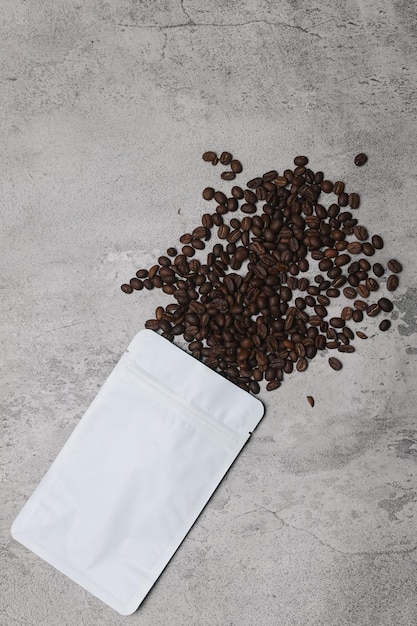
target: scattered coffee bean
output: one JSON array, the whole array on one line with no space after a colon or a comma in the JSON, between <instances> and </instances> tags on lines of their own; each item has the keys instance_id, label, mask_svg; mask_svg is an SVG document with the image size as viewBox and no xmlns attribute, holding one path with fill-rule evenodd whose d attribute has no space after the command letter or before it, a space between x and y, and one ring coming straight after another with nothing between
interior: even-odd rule
<instances>
[{"instance_id":1,"label":"scattered coffee bean","mask_svg":"<svg viewBox=\"0 0 417 626\"><path fill-rule=\"evenodd\" d=\"M384 297L383 297L378 300L378 304L381 310L385 312L391 312L393 309L393 303L388 299Z\"/></svg>"},{"instance_id":2,"label":"scattered coffee bean","mask_svg":"<svg viewBox=\"0 0 417 626\"><path fill-rule=\"evenodd\" d=\"M216 159L216 153L212 151L205 151L202 156L203 160L207 162L211 162Z\"/></svg>"},{"instance_id":3,"label":"scattered coffee bean","mask_svg":"<svg viewBox=\"0 0 417 626\"><path fill-rule=\"evenodd\" d=\"M371 241L375 249L381 249L384 247L384 243L382 237L378 235L373 235Z\"/></svg>"},{"instance_id":4,"label":"scattered coffee bean","mask_svg":"<svg viewBox=\"0 0 417 626\"><path fill-rule=\"evenodd\" d=\"M396 274L401 272L402 271L402 267L401 263L394 259L390 259L387 264L388 269L392 272Z\"/></svg>"},{"instance_id":5,"label":"scattered coffee bean","mask_svg":"<svg viewBox=\"0 0 417 626\"><path fill-rule=\"evenodd\" d=\"M375 263L372 268L374 273L377 277L379 277L383 276L385 270L384 270L383 266L379 263Z\"/></svg>"},{"instance_id":6,"label":"scattered coffee bean","mask_svg":"<svg viewBox=\"0 0 417 626\"><path fill-rule=\"evenodd\" d=\"M213 199L215 190L211 187L207 187L203 190L202 194L203 198L208 201Z\"/></svg>"},{"instance_id":7,"label":"scattered coffee bean","mask_svg":"<svg viewBox=\"0 0 417 626\"><path fill-rule=\"evenodd\" d=\"M330 367L335 370L339 370L342 369L342 365L341 361L334 357L330 357L328 360Z\"/></svg>"},{"instance_id":8,"label":"scattered coffee bean","mask_svg":"<svg viewBox=\"0 0 417 626\"><path fill-rule=\"evenodd\" d=\"M132 278L130 281L130 286L135 290L139 290L143 289L143 281L137 278ZM122 290L126 292L124 293L131 293L131 291L126 291L122 285Z\"/></svg>"},{"instance_id":9,"label":"scattered coffee bean","mask_svg":"<svg viewBox=\"0 0 417 626\"><path fill-rule=\"evenodd\" d=\"M377 316L380 312L380 307L378 303L373 303L367 308L366 312L369 317L373 317Z\"/></svg>"},{"instance_id":10,"label":"scattered coffee bean","mask_svg":"<svg viewBox=\"0 0 417 626\"><path fill-rule=\"evenodd\" d=\"M235 179L236 175L235 172L231 171L224 171L226 172L222 172L221 177L224 180L230 181L234 179Z\"/></svg>"},{"instance_id":11,"label":"scattered coffee bean","mask_svg":"<svg viewBox=\"0 0 417 626\"><path fill-rule=\"evenodd\" d=\"M368 338L368 336L364 333L361 331L356 331L356 334L360 339L364 340Z\"/></svg>"},{"instance_id":12,"label":"scattered coffee bean","mask_svg":"<svg viewBox=\"0 0 417 626\"><path fill-rule=\"evenodd\" d=\"M354 162L356 166L362 166L366 163L368 159L367 155L363 153L360 153L356 155L354 159Z\"/></svg>"},{"instance_id":13,"label":"scattered coffee bean","mask_svg":"<svg viewBox=\"0 0 417 626\"><path fill-rule=\"evenodd\" d=\"M386 286L387 290L391 292L395 291L398 288L399 282L398 276L395 274L390 274L387 279Z\"/></svg>"},{"instance_id":14,"label":"scattered coffee bean","mask_svg":"<svg viewBox=\"0 0 417 626\"><path fill-rule=\"evenodd\" d=\"M381 321L379 325L379 329L384 332L385 331L387 331L391 326L391 321L386 319L385 319Z\"/></svg>"},{"instance_id":15,"label":"scattered coffee bean","mask_svg":"<svg viewBox=\"0 0 417 626\"><path fill-rule=\"evenodd\" d=\"M239 160L233 159L230 164L231 170L236 174L242 172L242 166Z\"/></svg>"},{"instance_id":16,"label":"scattered coffee bean","mask_svg":"<svg viewBox=\"0 0 417 626\"><path fill-rule=\"evenodd\" d=\"M311 407L314 407L315 403L315 401L313 397L309 395L308 394L307 399Z\"/></svg>"},{"instance_id":17,"label":"scattered coffee bean","mask_svg":"<svg viewBox=\"0 0 417 626\"><path fill-rule=\"evenodd\" d=\"M219 160L222 165L229 165L232 160L232 154L229 152L225 151L221 153Z\"/></svg>"},{"instance_id":18,"label":"scattered coffee bean","mask_svg":"<svg viewBox=\"0 0 417 626\"><path fill-rule=\"evenodd\" d=\"M355 336L345 321L362 322L364 310L371 319L381 311L390 312L394 305L385 297L372 304L356 299L358 294L366 299L380 284L369 275L371 265L365 257L352 261L352 255L372 256L383 247L382 237L375 235L369 240L368 230L343 207L359 208L360 199L357 193L346 194L344 182L325 180L323 172L314 172L307 167L309 159L300 155L294 159L295 168L284 170L282 176L274 169L248 181L246 190L234 185L228 195L209 186L203 190L203 198L218 202L215 210L202 216L201 225L181 236L182 252L170 247L150 269L142 269L121 289L129 294L134 290L160 288L175 299L173 303L155 309L155 319L146 321L146 326L171 341L182 334L192 355L231 380L241 388L256 394L260 392L260 383L265 380L267 390L279 388L285 374L304 371L318 352L327 348L346 353L355 351L352 342ZM220 162L231 170L220 174L224 181L230 179L243 170L241 164L230 153L222 152ZM330 317L331 301L341 296L341 288L344 296L353 300L353 304L342 309L339 317ZM387 289L393 291L398 287L398 274L403 266L392 258L387 265L392 273L387 279ZM209 241L214 226L222 243L216 243L203 260L199 255ZM318 201L321 193L336 193L338 201L326 208ZM320 274L300 277L301 273L308 272L312 262L318 262ZM216 153L208 151L202 158L215 165L219 160ZM383 266L376 262L371 268L377 278L384 274ZM331 357L329 363L335 370L343 367L339 360ZM245 215L228 219L227 214L239 210ZM386 331L388 320L382 320L379 328ZM357 330L356 336L363 339L367 336ZM352 235L357 241L348 241Z\"/></svg>"}]
</instances>

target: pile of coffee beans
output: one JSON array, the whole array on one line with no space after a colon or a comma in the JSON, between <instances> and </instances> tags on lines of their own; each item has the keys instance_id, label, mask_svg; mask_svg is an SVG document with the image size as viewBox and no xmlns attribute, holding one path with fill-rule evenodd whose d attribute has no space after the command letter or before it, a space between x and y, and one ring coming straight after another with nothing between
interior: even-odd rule
<instances>
[{"instance_id":1,"label":"pile of coffee beans","mask_svg":"<svg viewBox=\"0 0 417 626\"><path fill-rule=\"evenodd\" d=\"M286 373L305 371L319 351L331 350L341 354L354 352L355 334L347 322L359 322L393 311L393 302L379 292L386 275L385 289L390 293L397 289L402 265L397 259L390 259L385 266L371 258L385 246L379 234L371 235L355 216L361 202L358 193L346 191L344 181L329 181L321 171L313 172L308 166L308 157L299 155L294 160L294 167L280 172L272 170L248 181L245 187L233 185L229 195L208 186L202 192L203 199L216 205L202 216L200 225L180 237L181 249L170 247L151 268L138 270L135 277L120 287L124 293L156 288L173 297L175 301L156 309L154 318L144 324L170 341L182 335L192 355L246 390L259 394L261 381L266 381L266 390L279 388ZM204 162L226 166L220 178L230 181L242 172L242 164L229 152L206 151L203 155ZM331 369L342 369L342 361L332 355L328 360ZM367 162L367 156L362 153L353 160L360 167ZM379 325L380 331L388 331L392 322L384 318ZM217 241L207 254L202 252L215 234ZM355 336L366 340L365 332L357 331ZM310 395L307 399L313 407L314 401Z\"/></svg>"}]
</instances>

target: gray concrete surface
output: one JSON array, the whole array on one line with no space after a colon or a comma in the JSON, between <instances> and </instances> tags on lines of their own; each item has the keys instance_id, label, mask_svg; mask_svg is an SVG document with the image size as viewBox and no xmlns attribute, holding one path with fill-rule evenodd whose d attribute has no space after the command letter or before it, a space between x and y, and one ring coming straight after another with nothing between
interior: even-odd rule
<instances>
[{"instance_id":1,"label":"gray concrete surface","mask_svg":"<svg viewBox=\"0 0 417 626\"><path fill-rule=\"evenodd\" d=\"M416 12L414 2L269 0L199 1L69 0L4 0L0 25L1 331L1 527L0 623L5 626L185 625L252 626L409 626L416 624L417 498L416 356L417 352L416 209ZM282 172L298 153L309 155L311 167L361 193L360 222L384 236L383 262L395 255L404 265L390 332L378 333L376 319L359 326L371 336L367 342L356 341L357 353L344 356L342 372L329 370L326 354L315 359L305 373L288 377L279 391L260 394L267 411L261 424L138 613L123 619L10 538L10 525L46 471L131 339L161 302L170 302L160 291L125 296L118 287L140 267L147 267L185 232L197 225L205 208L200 192L208 183L227 190L216 169L200 160L203 149L230 150L245 164L241 183L273 167ZM355 168L352 157L361 150L370 156L366 167ZM305 401L308 393L316 398L314 410Z\"/></svg>"}]
</instances>

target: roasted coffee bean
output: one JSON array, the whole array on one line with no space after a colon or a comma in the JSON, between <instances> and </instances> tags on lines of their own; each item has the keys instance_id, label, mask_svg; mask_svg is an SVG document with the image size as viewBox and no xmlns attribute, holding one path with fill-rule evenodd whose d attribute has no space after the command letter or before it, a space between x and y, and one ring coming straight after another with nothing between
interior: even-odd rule
<instances>
[{"instance_id":1,"label":"roasted coffee bean","mask_svg":"<svg viewBox=\"0 0 417 626\"><path fill-rule=\"evenodd\" d=\"M366 285L360 284L358 287L357 291L359 295L363 298L365 298L369 297L370 292L367 286Z\"/></svg>"},{"instance_id":2,"label":"roasted coffee bean","mask_svg":"<svg viewBox=\"0 0 417 626\"><path fill-rule=\"evenodd\" d=\"M331 193L333 190L333 183L329 180L323 180L320 185L321 189L324 193Z\"/></svg>"},{"instance_id":3,"label":"roasted coffee bean","mask_svg":"<svg viewBox=\"0 0 417 626\"><path fill-rule=\"evenodd\" d=\"M334 184L333 188L333 192L337 195L339 195L344 192L345 188L345 183L341 181L336 181Z\"/></svg>"},{"instance_id":4,"label":"roasted coffee bean","mask_svg":"<svg viewBox=\"0 0 417 626\"><path fill-rule=\"evenodd\" d=\"M221 153L219 160L222 165L229 165L232 159L232 154L229 152L225 151Z\"/></svg>"},{"instance_id":5,"label":"roasted coffee bean","mask_svg":"<svg viewBox=\"0 0 417 626\"><path fill-rule=\"evenodd\" d=\"M209 162L213 162L217 157L216 153L213 151L207 151L203 153L202 157L204 161Z\"/></svg>"},{"instance_id":6,"label":"roasted coffee bean","mask_svg":"<svg viewBox=\"0 0 417 626\"><path fill-rule=\"evenodd\" d=\"M388 269L392 272L396 274L401 272L402 270L402 266L400 262L394 259L390 259L387 264Z\"/></svg>"},{"instance_id":7,"label":"roasted coffee bean","mask_svg":"<svg viewBox=\"0 0 417 626\"><path fill-rule=\"evenodd\" d=\"M236 175L233 171L225 171L221 173L221 177L223 180L230 181L234 179L235 179Z\"/></svg>"},{"instance_id":8,"label":"roasted coffee bean","mask_svg":"<svg viewBox=\"0 0 417 626\"><path fill-rule=\"evenodd\" d=\"M154 285L151 279L150 278L146 278L143 282L144 287L148 290L152 290L154 287Z\"/></svg>"},{"instance_id":9,"label":"roasted coffee bean","mask_svg":"<svg viewBox=\"0 0 417 626\"><path fill-rule=\"evenodd\" d=\"M367 256L371 256L375 254L375 250L373 246L370 242L364 242L362 246L362 252Z\"/></svg>"},{"instance_id":10,"label":"roasted coffee bean","mask_svg":"<svg viewBox=\"0 0 417 626\"><path fill-rule=\"evenodd\" d=\"M353 314L353 309L350 307L347 306L342 309L340 317L344 320L347 321L351 319Z\"/></svg>"},{"instance_id":11,"label":"roasted coffee bean","mask_svg":"<svg viewBox=\"0 0 417 626\"><path fill-rule=\"evenodd\" d=\"M238 186L234 186L233 188L232 186L231 192L232 196L239 200L240 198L241 200L244 196L243 190L242 188Z\"/></svg>"},{"instance_id":12,"label":"roasted coffee bean","mask_svg":"<svg viewBox=\"0 0 417 626\"><path fill-rule=\"evenodd\" d=\"M393 303L388 299L384 297L383 297L378 300L378 304L381 310L385 312L391 312L393 309Z\"/></svg>"},{"instance_id":13,"label":"roasted coffee bean","mask_svg":"<svg viewBox=\"0 0 417 626\"><path fill-rule=\"evenodd\" d=\"M121 285L121 289L124 293L129 294L133 292L133 288L130 284L126 284L126 283Z\"/></svg>"},{"instance_id":14,"label":"roasted coffee bean","mask_svg":"<svg viewBox=\"0 0 417 626\"><path fill-rule=\"evenodd\" d=\"M365 241L369 236L367 229L363 226L359 225L355 226L354 227L354 233L356 237L359 241Z\"/></svg>"},{"instance_id":15,"label":"roasted coffee bean","mask_svg":"<svg viewBox=\"0 0 417 626\"><path fill-rule=\"evenodd\" d=\"M377 281L374 279L370 277L368 278L366 278L365 282L366 286L369 290L370 291L376 291L379 289L379 285Z\"/></svg>"},{"instance_id":16,"label":"roasted coffee bean","mask_svg":"<svg viewBox=\"0 0 417 626\"><path fill-rule=\"evenodd\" d=\"M367 309L369 305L365 302L361 300L355 300L354 303L354 308L362 311L367 310Z\"/></svg>"},{"instance_id":17,"label":"roasted coffee bean","mask_svg":"<svg viewBox=\"0 0 417 626\"><path fill-rule=\"evenodd\" d=\"M345 321L343 318L339 317L332 317L331 319L330 317L329 323L332 327L337 328L343 328L345 325Z\"/></svg>"},{"instance_id":18,"label":"roasted coffee bean","mask_svg":"<svg viewBox=\"0 0 417 626\"><path fill-rule=\"evenodd\" d=\"M370 305L369 306L366 312L369 317L374 317L378 315L381 309L378 303L374 303Z\"/></svg>"},{"instance_id":19,"label":"roasted coffee bean","mask_svg":"<svg viewBox=\"0 0 417 626\"><path fill-rule=\"evenodd\" d=\"M338 201L339 206L344 207L346 207L347 206L349 201L349 197L347 193L346 192L342 192L338 197L337 203Z\"/></svg>"},{"instance_id":20,"label":"roasted coffee bean","mask_svg":"<svg viewBox=\"0 0 417 626\"><path fill-rule=\"evenodd\" d=\"M384 269L382 265L379 263L375 263L372 268L374 273L377 277L381 277L384 273Z\"/></svg>"},{"instance_id":21,"label":"roasted coffee bean","mask_svg":"<svg viewBox=\"0 0 417 626\"><path fill-rule=\"evenodd\" d=\"M214 192L215 190L211 187L207 187L203 190L202 194L203 198L208 201L212 200L214 196Z\"/></svg>"},{"instance_id":22,"label":"roasted coffee bean","mask_svg":"<svg viewBox=\"0 0 417 626\"><path fill-rule=\"evenodd\" d=\"M338 348L338 351L342 353L351 353L355 352L355 350L354 346L347 344L348 345L343 345Z\"/></svg>"},{"instance_id":23,"label":"roasted coffee bean","mask_svg":"<svg viewBox=\"0 0 417 626\"><path fill-rule=\"evenodd\" d=\"M140 269L136 272L136 276L141 279L144 278L148 277L148 270L146 269Z\"/></svg>"},{"instance_id":24,"label":"roasted coffee bean","mask_svg":"<svg viewBox=\"0 0 417 626\"><path fill-rule=\"evenodd\" d=\"M297 166L304 166L308 164L308 158L305 156L299 155L294 158L294 164Z\"/></svg>"},{"instance_id":25,"label":"roasted coffee bean","mask_svg":"<svg viewBox=\"0 0 417 626\"><path fill-rule=\"evenodd\" d=\"M239 173L242 172L242 166L239 160L234 159L230 162L230 166L231 170L235 173Z\"/></svg>"},{"instance_id":26,"label":"roasted coffee bean","mask_svg":"<svg viewBox=\"0 0 417 626\"><path fill-rule=\"evenodd\" d=\"M367 155L363 153L360 153L356 155L354 159L354 162L356 166L362 166L366 163L368 159Z\"/></svg>"},{"instance_id":27,"label":"roasted coffee bean","mask_svg":"<svg viewBox=\"0 0 417 626\"><path fill-rule=\"evenodd\" d=\"M351 254L360 254L362 250L362 244L358 242L350 242L347 247L347 252L349 252Z\"/></svg>"},{"instance_id":28,"label":"roasted coffee bean","mask_svg":"<svg viewBox=\"0 0 417 626\"><path fill-rule=\"evenodd\" d=\"M351 287L345 287L343 290L343 294L344 294L346 298L353 299L355 298L357 294L357 290L355 288Z\"/></svg>"},{"instance_id":29,"label":"roasted coffee bean","mask_svg":"<svg viewBox=\"0 0 417 626\"><path fill-rule=\"evenodd\" d=\"M353 321L357 322L357 323L362 321L363 319L363 311L358 309L355 309L352 316Z\"/></svg>"},{"instance_id":30,"label":"roasted coffee bean","mask_svg":"<svg viewBox=\"0 0 417 626\"><path fill-rule=\"evenodd\" d=\"M338 359L334 357L330 357L328 360L330 367L335 370L339 370L342 369L342 363Z\"/></svg>"},{"instance_id":31,"label":"roasted coffee bean","mask_svg":"<svg viewBox=\"0 0 417 626\"><path fill-rule=\"evenodd\" d=\"M386 331L391 327L391 323L390 320L385 319L381 321L379 325L379 329L382 331Z\"/></svg>"},{"instance_id":32,"label":"roasted coffee bean","mask_svg":"<svg viewBox=\"0 0 417 626\"><path fill-rule=\"evenodd\" d=\"M399 283L399 279L397 275L395 274L390 274L387 279L386 286L387 290L391 292L396 290L398 287Z\"/></svg>"},{"instance_id":33,"label":"roasted coffee bean","mask_svg":"<svg viewBox=\"0 0 417 626\"><path fill-rule=\"evenodd\" d=\"M356 335L361 339L364 340L368 338L368 336L364 333L360 331L356 331Z\"/></svg>"},{"instance_id":34,"label":"roasted coffee bean","mask_svg":"<svg viewBox=\"0 0 417 626\"><path fill-rule=\"evenodd\" d=\"M309 395L307 396L307 400L312 408L314 407L315 403L315 401L313 397Z\"/></svg>"},{"instance_id":35,"label":"roasted coffee bean","mask_svg":"<svg viewBox=\"0 0 417 626\"><path fill-rule=\"evenodd\" d=\"M214 198L217 203L221 205L222 205L226 204L227 200L227 199L226 195L222 192L220 191L216 191L214 194Z\"/></svg>"},{"instance_id":36,"label":"roasted coffee bean","mask_svg":"<svg viewBox=\"0 0 417 626\"><path fill-rule=\"evenodd\" d=\"M132 278L129 282L130 282L130 286L135 290L142 290L143 288L143 281L140 279L136 278ZM130 291L126 291L126 293L130 293Z\"/></svg>"},{"instance_id":37,"label":"roasted coffee bean","mask_svg":"<svg viewBox=\"0 0 417 626\"><path fill-rule=\"evenodd\" d=\"M336 257L334 262L337 267L339 267L343 266L347 264L351 261L351 257L347 254L342 254L337 257Z\"/></svg>"},{"instance_id":38,"label":"roasted coffee bean","mask_svg":"<svg viewBox=\"0 0 417 626\"><path fill-rule=\"evenodd\" d=\"M373 235L371 241L375 249L381 249L384 247L384 243L382 237L378 235Z\"/></svg>"},{"instance_id":39,"label":"roasted coffee bean","mask_svg":"<svg viewBox=\"0 0 417 626\"><path fill-rule=\"evenodd\" d=\"M360 198L359 194L355 193L350 193L348 197L348 204L352 209L356 209L359 208L360 204Z\"/></svg>"}]
</instances>

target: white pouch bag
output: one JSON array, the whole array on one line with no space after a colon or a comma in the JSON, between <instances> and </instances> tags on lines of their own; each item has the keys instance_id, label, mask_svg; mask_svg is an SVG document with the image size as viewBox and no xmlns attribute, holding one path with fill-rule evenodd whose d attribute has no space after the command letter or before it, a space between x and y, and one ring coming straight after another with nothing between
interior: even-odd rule
<instances>
[{"instance_id":1,"label":"white pouch bag","mask_svg":"<svg viewBox=\"0 0 417 626\"><path fill-rule=\"evenodd\" d=\"M77 426L43 479L14 522L11 532L14 538L121 614L129 615L137 609L173 555L263 415L264 409L261 402L152 331L144 330L137 334Z\"/></svg>"}]
</instances>

